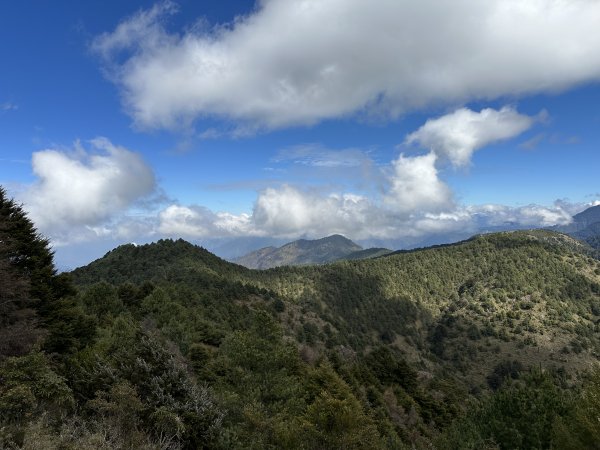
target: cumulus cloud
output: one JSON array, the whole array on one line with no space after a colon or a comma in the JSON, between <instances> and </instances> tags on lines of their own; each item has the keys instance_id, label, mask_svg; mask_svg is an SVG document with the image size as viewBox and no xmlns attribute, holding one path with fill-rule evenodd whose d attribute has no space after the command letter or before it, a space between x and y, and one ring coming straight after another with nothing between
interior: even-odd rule
<instances>
[{"instance_id":1,"label":"cumulus cloud","mask_svg":"<svg viewBox=\"0 0 600 450\"><path fill-rule=\"evenodd\" d=\"M444 182L439 179L435 165L437 158L435 153L431 152L421 156L407 157L401 154L397 160L392 163L393 173L390 180L391 185L384 199L387 205L397 212L404 213L410 213L416 211L422 211L431 212L452 209L453 205L453 198L451 190Z\"/></svg>"},{"instance_id":2,"label":"cumulus cloud","mask_svg":"<svg viewBox=\"0 0 600 450\"><path fill-rule=\"evenodd\" d=\"M324 195L316 192L303 191L288 185L278 189L269 188L260 193L256 201L251 219L254 225L260 232L280 236L290 236L304 234L316 236L337 233L347 234L367 227L370 214L373 220L377 220L378 211L374 210L372 204L366 197L353 194L341 194L333 193Z\"/></svg>"},{"instance_id":3,"label":"cumulus cloud","mask_svg":"<svg viewBox=\"0 0 600 450\"><path fill-rule=\"evenodd\" d=\"M571 216L575 215L590 207L600 205L600 200L596 199L589 202L573 202L567 199L557 199L554 203L554 208L562 210L566 212ZM590 197L596 197L600 198L600 194L597 194Z\"/></svg>"},{"instance_id":4,"label":"cumulus cloud","mask_svg":"<svg viewBox=\"0 0 600 450\"><path fill-rule=\"evenodd\" d=\"M566 225L572 221L572 215L570 211L574 207L566 202L561 202L557 201L553 206L549 207L537 205L529 205L517 207L513 207L492 204L472 206L466 207L465 210L477 221L479 226L483 228L488 227L499 227L510 225L525 227L545 227L557 225Z\"/></svg>"},{"instance_id":5,"label":"cumulus cloud","mask_svg":"<svg viewBox=\"0 0 600 450\"><path fill-rule=\"evenodd\" d=\"M409 155L401 154L386 167L378 169L382 189L379 197L335 190L302 189L288 184L263 188L258 194L251 214L233 214L225 212L215 212L199 205L170 205L158 213L154 225L147 228L147 235L183 236L194 239L251 236L265 236L281 238L318 237L334 233L341 233L355 239L394 239L413 243L424 237L448 235L465 236L481 230L498 228L547 226L568 223L575 206L565 201L558 201L551 207L531 205L516 208L498 205L461 206L456 203L450 187L442 180L437 166L441 158L446 158L456 166L466 164L475 150L490 143L516 135L531 125L535 119L518 113L507 107L500 110L488 109L476 112L463 108L440 118L429 121L406 139L431 150L423 155ZM284 148L273 161L290 161L313 168L324 167L342 167L346 170L372 160L360 149L331 150L315 144ZM130 221L120 224L121 234L136 227L148 225Z\"/></svg>"},{"instance_id":6,"label":"cumulus cloud","mask_svg":"<svg viewBox=\"0 0 600 450\"><path fill-rule=\"evenodd\" d=\"M487 0L456 0L451 2L398 0L267 0L259 2L253 12L228 24L215 27L191 27L180 33L168 31L165 20L178 9L170 2L160 3L121 22L113 31L102 34L94 40L92 47L104 60L110 77L121 88L126 108L138 126L176 128L208 115L234 120L246 131L255 127L274 128L315 122L359 113L389 118L426 106L459 104L477 99L488 99L562 90L584 82L597 81L600 77L600 34L596 32L600 17L600 2L586 0Z\"/></svg>"},{"instance_id":7,"label":"cumulus cloud","mask_svg":"<svg viewBox=\"0 0 600 450\"><path fill-rule=\"evenodd\" d=\"M51 149L34 153L32 160L33 173L39 178L20 197L40 229L51 237L55 245L97 240L145 240L164 236L197 239L239 237L314 238L338 232L356 240L389 239L409 245L434 236L467 236L481 230L521 226L526 227L545 226L569 223L572 213L584 207L560 200L550 207L531 205L516 208L499 205L462 206L456 203L450 187L441 179L438 166L440 158L468 162L471 153L481 146L516 133L534 120L509 108L498 110L485 110L478 113L463 109L427 123L411 136L422 146L428 146L431 151L422 155L401 154L387 166L377 168L379 179L375 183L381 190L366 188L371 192L378 191L381 195L367 195L336 188L306 189L287 184L265 187L259 191L252 211L248 215L214 211L199 205L182 205L162 199L162 209L157 209L157 204L145 204L157 191L154 174L138 154L113 144L105 138L94 139L87 150L78 142L71 151ZM361 164L373 164L367 153L357 149L333 150L312 144L285 149L274 158L279 161L292 161L312 168L340 168L347 171Z\"/></svg>"},{"instance_id":8,"label":"cumulus cloud","mask_svg":"<svg viewBox=\"0 0 600 450\"><path fill-rule=\"evenodd\" d=\"M499 205L454 206L439 212L427 212L419 209L408 213L394 209L360 195L345 193L322 193L286 185L279 188L269 188L259 193L251 215L235 215L224 213L215 213L200 206L171 205L161 212L159 234L192 238L265 236L276 238L295 239L300 237L319 238L336 232L357 240L388 240L400 245L411 245L437 238L442 241L451 236L455 238L465 238L478 232L505 229L542 227L568 224L571 220L571 211L581 208L562 200L549 207L537 205L514 207Z\"/></svg>"},{"instance_id":9,"label":"cumulus cloud","mask_svg":"<svg viewBox=\"0 0 600 450\"><path fill-rule=\"evenodd\" d=\"M279 189L268 189L259 194L251 219L253 224L262 235L290 238L301 236L315 238L334 233L339 233L358 240L373 239L405 239L412 240L425 236L464 230L472 223L470 214L466 211L455 209L448 212L431 213L421 210L408 213L404 210L393 209L384 204L378 203L367 197L354 194L343 193L322 194L317 192L301 190L290 186L285 186Z\"/></svg>"},{"instance_id":10,"label":"cumulus cloud","mask_svg":"<svg viewBox=\"0 0 600 450\"><path fill-rule=\"evenodd\" d=\"M245 214L236 215L224 212L214 212L204 207L196 205L188 206L174 205L170 205L159 213L158 218L158 233L170 236L183 236L195 238L236 236L249 236L257 233L251 226L249 215Z\"/></svg>"},{"instance_id":11,"label":"cumulus cloud","mask_svg":"<svg viewBox=\"0 0 600 450\"><path fill-rule=\"evenodd\" d=\"M486 205L464 206L447 204L444 211L433 212L421 208L412 210L409 214L404 210L390 207L363 196L351 194L322 194L302 190L289 186L285 186L279 189L268 189L259 194L252 216L248 217L248 225L255 228L255 235L263 235L281 237L296 237L300 236L319 237L334 233L340 233L355 239L413 239L457 233L470 234L495 228L542 227L568 224L571 220L571 212L582 209L581 205L575 205L561 200L551 206L529 205L517 207L512 207L501 205Z\"/></svg>"},{"instance_id":12,"label":"cumulus cloud","mask_svg":"<svg viewBox=\"0 0 600 450\"><path fill-rule=\"evenodd\" d=\"M38 227L44 232L52 235L61 232L68 235L70 230L78 226L90 233L102 235L102 223L155 191L156 183L153 171L143 160L139 154L112 144L107 138L98 138L91 141L91 150L86 150L78 142L72 151L65 151L50 149L34 152L32 159L32 168L37 181L26 189L21 198L25 207Z\"/></svg>"},{"instance_id":13,"label":"cumulus cloud","mask_svg":"<svg viewBox=\"0 0 600 450\"><path fill-rule=\"evenodd\" d=\"M187 206L171 205L160 212L158 232L162 234L195 238L218 237L263 236L286 238L296 238L300 236L319 237L330 234L339 233L360 238L374 236L386 236L398 229L389 222L388 212L378 207L367 197L348 193L342 194L335 193L325 194L312 190L304 190L288 185L277 188L266 188L258 194L252 213L236 215L223 212L214 212L197 205Z\"/></svg>"},{"instance_id":14,"label":"cumulus cloud","mask_svg":"<svg viewBox=\"0 0 600 450\"><path fill-rule=\"evenodd\" d=\"M164 210L160 212L159 217L160 222L159 231L167 235L194 236L198 237L208 235L212 232L214 232L214 228L213 224L216 218L214 213L206 208L198 206L188 207L176 205L171 205Z\"/></svg>"},{"instance_id":15,"label":"cumulus cloud","mask_svg":"<svg viewBox=\"0 0 600 450\"><path fill-rule=\"evenodd\" d=\"M472 154L478 149L496 142L517 136L532 126L536 118L521 114L511 107L504 107L499 110L487 108L477 112L471 110L467 108L461 108L451 113L435 119L430 119L416 131L407 136L405 142L409 144L417 144L422 147L429 149L440 157L445 158L455 167L467 166L470 162Z\"/></svg>"}]
</instances>

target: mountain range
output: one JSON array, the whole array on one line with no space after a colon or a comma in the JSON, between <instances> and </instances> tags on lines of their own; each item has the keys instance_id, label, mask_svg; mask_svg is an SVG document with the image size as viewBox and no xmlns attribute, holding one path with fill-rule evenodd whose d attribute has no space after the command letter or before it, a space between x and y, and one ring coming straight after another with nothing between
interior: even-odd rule
<instances>
[{"instance_id":1,"label":"mountain range","mask_svg":"<svg viewBox=\"0 0 600 450\"><path fill-rule=\"evenodd\" d=\"M359 245L341 235L333 235L315 240L302 239L287 243L279 247L272 246L264 247L241 256L231 259L231 261L251 269L265 269L282 266L293 266L313 264L324 264L344 259L348 260L365 259L383 256L392 252L392 250L377 247L364 249ZM569 225L551 227L552 230L562 232L582 241L595 248L600 248L600 205L591 207L575 215ZM506 226L514 231L514 226ZM500 227L499 231L506 231Z\"/></svg>"},{"instance_id":2,"label":"mountain range","mask_svg":"<svg viewBox=\"0 0 600 450\"><path fill-rule=\"evenodd\" d=\"M195 300L183 309L165 310L165 302L188 302L173 291L175 285L197 292L213 292L214 298L221 298L224 291L248 306L273 308L278 301L285 307L275 315L290 337L318 353L341 346L360 352L384 342L401 351L408 360L433 373L450 369L470 387L486 385L486 378L496 365L513 358L526 368L534 362L550 366L559 365L571 370L583 368L600 353L600 335L585 331L596 327L594 317L600 313L600 262L592 258L586 246L563 234L540 230L481 235L462 242L417 250L397 252L380 258L351 261L344 260L323 266L282 267L275 271L253 271L224 261L203 249L183 241L162 240L157 243L140 246L127 245L116 248L104 257L71 273L77 284L84 287L100 282L112 285L152 283L167 289L159 307L166 315L161 321L169 338L178 343L177 329L187 321L187 308L226 307L204 299L194 307ZM218 312L209 328L227 329L231 324Z\"/></svg>"},{"instance_id":3,"label":"mountain range","mask_svg":"<svg viewBox=\"0 0 600 450\"><path fill-rule=\"evenodd\" d=\"M310 421L323 415L346 424L332 436L329 427L320 428L308 448L348 448L347 440L357 432L366 443L352 448L483 448L488 439L504 443L496 448L548 448L561 440L560 430L542 424L571 420L554 402L564 389L575 389L580 375L592 368L600 354L600 265L587 246L566 235L543 229L480 235L459 243L393 253L376 259L344 260L325 265L312 265L257 271L226 262L202 248L180 240L118 247L99 260L72 272L86 309L108 324L125 313L141 320L171 343L199 380L214 386L217 402L231 414L224 425L244 442L258 443L256 448L277 445L290 434L308 440L294 418ZM465 405L473 405L473 415L466 413ZM544 440L538 447L529 439ZM525 444L513 444L516 435ZM287 448L302 448L297 442ZM332 240L348 243L340 236ZM575 422L566 429L576 430Z\"/></svg>"},{"instance_id":4,"label":"mountain range","mask_svg":"<svg viewBox=\"0 0 600 450\"><path fill-rule=\"evenodd\" d=\"M0 448L262 449L267 448L300 449L597 449L600 388L600 259L593 248L565 234L546 229L481 234L461 242L361 259L344 258L335 262L254 270L221 259L205 249L180 239L117 247L95 261L68 274L56 274L51 249L14 202L6 201L0 192ZM329 258L339 247L354 250L355 244L339 235L321 241L320 258ZM304 242L297 247L313 248L316 244ZM588 229L596 223L593 219L581 229Z\"/></svg>"}]
</instances>

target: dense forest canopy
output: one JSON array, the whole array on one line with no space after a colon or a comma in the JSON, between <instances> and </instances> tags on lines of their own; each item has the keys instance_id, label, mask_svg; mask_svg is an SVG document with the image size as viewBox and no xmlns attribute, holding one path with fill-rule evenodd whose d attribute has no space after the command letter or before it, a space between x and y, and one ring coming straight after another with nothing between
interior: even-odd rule
<instances>
[{"instance_id":1,"label":"dense forest canopy","mask_svg":"<svg viewBox=\"0 0 600 450\"><path fill-rule=\"evenodd\" d=\"M364 449L384 448L493 449L595 449L600 441L600 372L596 366L600 347L600 263L590 248L567 236L549 231L530 231L484 235L457 244L394 254L370 260L344 261L322 266L288 267L257 271L225 262L201 248L180 240L118 247L99 260L70 274L56 274L49 245L19 207L0 189L0 447L33 449L44 448L102 449L117 448L175 449L215 448Z\"/></svg>"}]
</instances>

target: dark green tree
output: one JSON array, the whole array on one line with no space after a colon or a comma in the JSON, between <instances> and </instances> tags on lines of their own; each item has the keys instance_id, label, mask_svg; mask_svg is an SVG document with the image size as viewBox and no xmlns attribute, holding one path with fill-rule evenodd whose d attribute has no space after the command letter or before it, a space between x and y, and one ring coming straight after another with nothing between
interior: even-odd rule
<instances>
[{"instance_id":1,"label":"dark green tree","mask_svg":"<svg viewBox=\"0 0 600 450\"><path fill-rule=\"evenodd\" d=\"M76 294L67 274L57 274L49 241L40 235L22 207L8 197L5 190L0 186L0 356L19 355L25 354L44 334L48 335L46 342L46 349L53 352L70 351L80 346L76 341L80 339L88 340L94 332L94 325L78 306L66 299Z\"/></svg>"},{"instance_id":2,"label":"dark green tree","mask_svg":"<svg viewBox=\"0 0 600 450\"><path fill-rule=\"evenodd\" d=\"M13 199L9 199L4 189L0 187L0 241L4 243L2 257L23 276L28 278L30 294L33 299L42 302L47 302L59 297L65 287L57 278L53 260L53 254L50 248L48 240L40 235L22 207L16 203Z\"/></svg>"},{"instance_id":3,"label":"dark green tree","mask_svg":"<svg viewBox=\"0 0 600 450\"><path fill-rule=\"evenodd\" d=\"M55 275L52 260L47 241L40 237L20 206L8 198L4 189L0 187L0 357L24 355L43 334L38 327L38 319L36 311L40 303L40 295L45 293L46 289L41 281L45 274L51 277Z\"/></svg>"}]
</instances>

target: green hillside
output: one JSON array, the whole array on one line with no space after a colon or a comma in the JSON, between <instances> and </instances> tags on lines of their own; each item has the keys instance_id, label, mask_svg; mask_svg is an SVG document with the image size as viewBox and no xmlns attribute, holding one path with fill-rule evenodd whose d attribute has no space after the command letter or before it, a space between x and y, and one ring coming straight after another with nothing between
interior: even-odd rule
<instances>
[{"instance_id":1,"label":"green hillside","mask_svg":"<svg viewBox=\"0 0 600 450\"><path fill-rule=\"evenodd\" d=\"M590 207L579 213L573 216L571 223L566 225L552 227L553 230L569 234L571 236L585 243L600 252L600 205Z\"/></svg>"},{"instance_id":2,"label":"green hillside","mask_svg":"<svg viewBox=\"0 0 600 450\"><path fill-rule=\"evenodd\" d=\"M507 358L517 358L526 366L542 364L581 369L600 352L596 323L600 309L600 266L578 242L564 235L542 231L529 231L484 235L459 244L396 254L372 260L340 262L324 266L290 267L259 271L251 271L222 261L203 250L181 241L165 241L141 247L126 246L118 248L102 259L72 273L79 285L102 280L118 285L127 281L149 281L172 288L176 285L203 291L257 296L268 305L270 301L290 306L277 316L286 332L300 343L322 351L346 345L356 351L364 351L382 342L404 352L407 358L427 362L433 369L449 367L469 380L473 388L482 382L496 364Z\"/></svg>"},{"instance_id":3,"label":"green hillside","mask_svg":"<svg viewBox=\"0 0 600 450\"><path fill-rule=\"evenodd\" d=\"M47 244L19 209L0 192L0 315L3 339L0 348L0 448L49 449L281 449L430 449L597 448L600 436L600 371L595 366L600 348L600 264L582 244L564 235L543 231L486 234L458 244L398 253L374 259L256 271L226 262L183 240L121 246L97 261L66 276L56 274Z\"/></svg>"},{"instance_id":4,"label":"green hillside","mask_svg":"<svg viewBox=\"0 0 600 450\"><path fill-rule=\"evenodd\" d=\"M391 442L425 446L439 438L443 427L462 415L465 400L481 398L540 368L566 385L575 385L596 361L600 348L597 323L600 317L600 263L591 257L587 248L565 235L543 231L486 234L458 244L400 253L372 260L344 261L323 266L289 267L256 272L220 261L207 252L182 241L164 241L146 246L117 248L105 258L73 273L75 279L81 286L100 279L114 284L118 294L120 283L131 280L152 282L156 290L142 301L140 317L151 317L159 330L187 356L199 345L217 360L225 342L241 330L253 329L257 313L272 317L289 351L298 352L300 368L330 368L350 389L366 414L377 414L378 434ZM204 367L201 372L210 378L211 369Z\"/></svg>"},{"instance_id":5,"label":"green hillside","mask_svg":"<svg viewBox=\"0 0 600 450\"><path fill-rule=\"evenodd\" d=\"M384 248L367 248L369 249L360 250L349 254L339 259L342 260L357 260L373 258L384 256L393 252L391 250Z\"/></svg>"}]
</instances>

